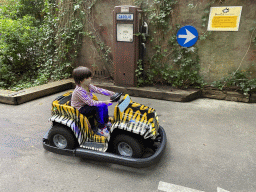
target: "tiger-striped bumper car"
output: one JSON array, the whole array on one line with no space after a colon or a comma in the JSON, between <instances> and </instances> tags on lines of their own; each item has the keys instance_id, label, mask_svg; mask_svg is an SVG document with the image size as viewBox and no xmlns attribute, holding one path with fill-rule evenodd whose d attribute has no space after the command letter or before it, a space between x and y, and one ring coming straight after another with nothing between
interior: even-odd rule
<instances>
[{"instance_id":1,"label":"tiger-striped bumper car","mask_svg":"<svg viewBox=\"0 0 256 192\"><path fill-rule=\"evenodd\" d=\"M119 102L122 95L118 93L111 98L112 101L119 101L115 107L114 112L114 116L109 118L110 123L110 136L108 137L101 136L94 133L90 126L90 122L95 120L91 117L87 117L79 113L79 111L69 105L73 91L69 91L54 100L52 104L52 116L49 121L52 121L52 125L43 138L43 147L47 150L58 154L74 156L129 166L136 167L146 167L155 164L161 157L165 148L166 142L166 135L164 130L159 124L157 113L154 109L132 101L129 95L125 95L123 99ZM94 94L94 99L97 100L97 98Z\"/></svg>"}]
</instances>

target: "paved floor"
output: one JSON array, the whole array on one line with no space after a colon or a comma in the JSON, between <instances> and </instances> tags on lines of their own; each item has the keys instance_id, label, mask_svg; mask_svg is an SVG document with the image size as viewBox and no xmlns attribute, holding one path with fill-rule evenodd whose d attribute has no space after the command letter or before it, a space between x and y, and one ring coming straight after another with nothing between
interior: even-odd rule
<instances>
[{"instance_id":1,"label":"paved floor","mask_svg":"<svg viewBox=\"0 0 256 192\"><path fill-rule=\"evenodd\" d=\"M161 124L165 129L168 141L166 150L160 162L153 167L138 169L117 165L97 162L79 158L62 156L45 151L42 147L41 138L50 125L49 119L52 100L60 94L56 94L16 106L12 105L0 104L0 191L14 192L19 191L33 192L38 191L87 191L91 192L102 191L110 192L117 191L132 191L136 192L149 191L157 192L165 182L170 186L182 186L184 190L179 192L188 192L193 190L209 192L220 191L241 192L256 192L256 132L255 128L256 104L251 104L205 99L198 99L191 102L183 103L160 100L131 97L135 101L152 107L157 110ZM110 106L109 113L112 114L114 106ZM108 98L99 96L101 100Z\"/></svg>"}]
</instances>

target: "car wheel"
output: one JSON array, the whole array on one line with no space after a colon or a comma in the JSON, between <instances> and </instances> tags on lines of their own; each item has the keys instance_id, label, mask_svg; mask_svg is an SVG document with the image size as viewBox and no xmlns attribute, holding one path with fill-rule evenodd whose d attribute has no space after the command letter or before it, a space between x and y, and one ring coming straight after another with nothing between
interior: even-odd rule
<instances>
[{"instance_id":1,"label":"car wheel","mask_svg":"<svg viewBox=\"0 0 256 192\"><path fill-rule=\"evenodd\" d=\"M50 131L48 136L50 145L54 146L61 149L74 149L76 145L76 140L74 136L74 135L71 130L69 130L62 126L54 126Z\"/></svg>"},{"instance_id":2,"label":"car wheel","mask_svg":"<svg viewBox=\"0 0 256 192\"><path fill-rule=\"evenodd\" d=\"M143 154L144 148L142 144L137 139L132 137L128 135L121 134L116 136L113 142L114 152L120 155L130 157L134 157L138 158L142 156Z\"/></svg>"}]
</instances>

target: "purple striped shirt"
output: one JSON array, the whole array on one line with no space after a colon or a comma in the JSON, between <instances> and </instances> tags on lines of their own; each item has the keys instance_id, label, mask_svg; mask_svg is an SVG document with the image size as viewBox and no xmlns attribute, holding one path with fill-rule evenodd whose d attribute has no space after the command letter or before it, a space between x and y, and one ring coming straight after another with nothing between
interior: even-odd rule
<instances>
[{"instance_id":1,"label":"purple striped shirt","mask_svg":"<svg viewBox=\"0 0 256 192\"><path fill-rule=\"evenodd\" d=\"M91 93L98 93L103 95L110 96L114 95L115 93L102 88L99 88L91 84L89 86L89 93L83 88L82 87L77 85L72 94L71 101L71 106L79 110L80 110L81 106L82 107L86 104L90 106L99 106L103 104L105 102L101 101L97 101L93 100L93 94Z\"/></svg>"}]
</instances>

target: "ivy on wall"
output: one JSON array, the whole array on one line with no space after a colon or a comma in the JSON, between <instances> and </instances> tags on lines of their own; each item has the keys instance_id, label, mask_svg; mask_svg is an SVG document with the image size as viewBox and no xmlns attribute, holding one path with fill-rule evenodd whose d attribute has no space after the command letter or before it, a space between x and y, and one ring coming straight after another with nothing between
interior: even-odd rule
<instances>
[{"instance_id":1,"label":"ivy on wall","mask_svg":"<svg viewBox=\"0 0 256 192\"><path fill-rule=\"evenodd\" d=\"M252 72L244 70L240 70L241 65L251 46L251 44L255 44L253 45L256 46L256 36L254 33L256 29L256 27L253 27L251 30L251 34L249 47L248 47L247 51L241 61L237 69L226 77L224 77L217 81L212 82L212 86L217 88L221 90L225 89L229 89L231 88L248 96L250 94L254 92L256 92L256 78L252 78L251 73L252 75ZM251 64L255 67L256 63L255 64Z\"/></svg>"},{"instance_id":2,"label":"ivy on wall","mask_svg":"<svg viewBox=\"0 0 256 192\"><path fill-rule=\"evenodd\" d=\"M172 0L154 0L149 3L148 1L137 0L135 4L143 8L145 15L145 20L148 21L150 28L151 26L149 41L154 53L149 59L148 64L148 69L142 67L142 61L138 61L138 67L136 71L136 75L138 79L138 85L141 86L148 84L162 83L171 85L180 88L186 88L190 87L201 88L206 84L200 75L200 69L198 51L198 47L194 46L190 48L183 48L179 46L176 40L176 34L180 26L176 24L176 29L172 23L172 13L178 1ZM250 72L242 71L239 69L245 56L242 59L240 64L236 71L218 81L213 82L211 85L220 89L228 89L232 87L246 95L247 95L256 90L256 79L251 78ZM226 0L210 0L206 6L202 18L202 27L206 29L210 11L210 7L214 4L222 5ZM200 40L206 40L213 33L206 30L201 36L200 34ZM256 28L252 28L252 35L250 41L256 45L256 38L253 34ZM166 42L166 38L169 38L167 46L164 42ZM172 32L173 35L171 37L167 36ZM249 50L250 46L247 51Z\"/></svg>"},{"instance_id":3,"label":"ivy on wall","mask_svg":"<svg viewBox=\"0 0 256 192\"><path fill-rule=\"evenodd\" d=\"M250 44L247 50L247 51L241 60L241 61L238 67L235 71L231 73L227 76L226 77L222 77L220 80L212 82L211 86L219 89L220 90L230 89L233 90L240 92L247 96L252 93L256 91L256 78L252 78L251 73L251 72L244 70L240 70L241 65L250 48L252 43L256 44L256 37L254 34L256 27L252 27L250 31L251 31ZM215 0L209 2L204 10L204 13L202 17L202 27L207 27L208 20L210 11L210 7L215 3L221 4L225 3L225 0ZM210 31L206 31L200 36L200 40L206 40L213 33Z\"/></svg>"},{"instance_id":4,"label":"ivy on wall","mask_svg":"<svg viewBox=\"0 0 256 192\"><path fill-rule=\"evenodd\" d=\"M107 70L111 75L113 64L110 56L111 51L109 47L105 45L91 22L93 15L92 11L99 0L32 0L10 0L8 6L1 6L0 19L0 88L11 88L16 90L45 83L51 80L56 80L70 77L80 51L83 37L87 36L93 41L104 63ZM180 47L176 40L176 34L180 26L173 23L173 11L178 2L175 0L135 0L135 4L141 7L144 13L144 20L149 24L150 30L150 35L147 39L148 47L150 54L148 53L145 61L139 61L137 66L136 73L139 86L148 85L153 85L158 83L165 84L180 88L196 87L199 88L205 84L202 79L199 73L200 69L198 51L198 47L184 48ZM228 77L212 84L221 89L231 86L237 86L243 93L248 94L255 88L255 79L251 79L250 74L237 70ZM202 20L202 26L205 27L208 21L210 6L214 3L222 3L225 1L213 0L205 8ZM200 40L207 39L211 33L206 31L203 35L200 36ZM252 35L251 42L256 45L256 37ZM252 34L256 30L253 27Z\"/></svg>"},{"instance_id":5,"label":"ivy on wall","mask_svg":"<svg viewBox=\"0 0 256 192\"><path fill-rule=\"evenodd\" d=\"M0 87L10 89L16 90L42 84L47 82L70 77L75 62L81 47L82 42L81 40L85 33L83 29L86 18L84 11L84 1L80 0L69 0L65 1L61 0L12 0L7 4L1 6L0 19L0 32L1 30L0 43L1 48L0 51Z\"/></svg>"},{"instance_id":6,"label":"ivy on wall","mask_svg":"<svg viewBox=\"0 0 256 192\"><path fill-rule=\"evenodd\" d=\"M84 20L85 14L81 8L83 2L82 0L64 1L49 0L45 0L45 7L43 11L45 12L44 22L40 29L42 36L42 42L40 45L43 52L42 56L39 58L42 60L40 68L40 73L42 76L42 78L55 80L70 77L72 71L82 44L82 38L85 33L83 29L84 27Z\"/></svg>"},{"instance_id":7,"label":"ivy on wall","mask_svg":"<svg viewBox=\"0 0 256 192\"><path fill-rule=\"evenodd\" d=\"M136 5L140 6L143 10L145 18L144 19L149 23L150 29L150 35L148 38L154 54L149 58L148 63L148 69L142 67L141 60L138 64L138 68L136 71L136 75L138 79L138 87L147 84L153 84L157 83L166 84L176 87L180 88L197 87L201 87L203 84L202 78L200 76L199 72L200 68L199 63L199 58L197 52L197 47L188 48L184 48L180 47L176 41L176 37L175 35L179 27L178 24L175 28L171 23L174 6L178 3L174 0L155 0L149 4L148 1L138 0L140 1L136 1ZM172 34L171 36L168 34Z\"/></svg>"},{"instance_id":8,"label":"ivy on wall","mask_svg":"<svg viewBox=\"0 0 256 192\"><path fill-rule=\"evenodd\" d=\"M86 13L86 19L87 17L86 24L87 28L86 29L86 35L91 41L96 49L99 56L100 56L101 60L104 65L104 67L110 76L112 79L114 75L113 68L113 61L111 57L110 58L111 52L111 48L104 43L104 41L101 36L99 30L96 29L94 23L94 17L93 12L95 8L95 6L98 1L96 0L87 0L84 9ZM98 66L95 62L91 65L95 68L98 68Z\"/></svg>"},{"instance_id":9,"label":"ivy on wall","mask_svg":"<svg viewBox=\"0 0 256 192\"><path fill-rule=\"evenodd\" d=\"M111 72L112 59L109 56L110 48L104 44L91 22L92 16L91 11L98 1L96 0L31 0L11 0L4 3L0 8L0 47L0 88L17 90L46 83L48 82L71 77L72 71L76 65L77 59L81 49L82 43L82 38L86 36L90 37L95 43L95 45L105 64L107 70ZM88 26L87 30L84 26Z\"/></svg>"}]
</instances>

